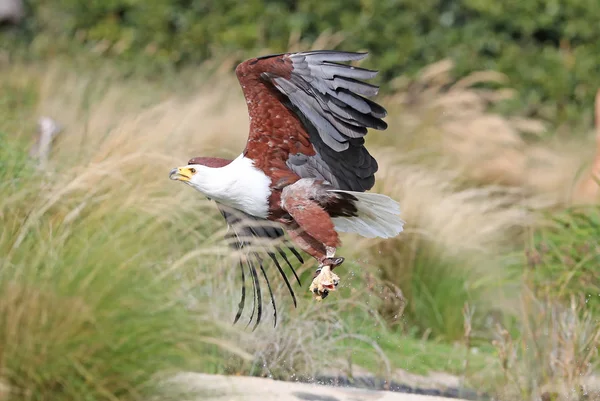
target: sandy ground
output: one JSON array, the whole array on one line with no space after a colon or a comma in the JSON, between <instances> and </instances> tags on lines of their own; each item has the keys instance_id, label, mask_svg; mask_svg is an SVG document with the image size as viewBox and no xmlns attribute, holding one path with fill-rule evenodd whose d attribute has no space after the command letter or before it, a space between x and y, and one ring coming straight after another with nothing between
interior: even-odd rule
<instances>
[{"instance_id":1,"label":"sandy ground","mask_svg":"<svg viewBox=\"0 0 600 401\"><path fill-rule=\"evenodd\" d=\"M198 394L194 400L237 401L427 401L458 400L448 398L391 392L326 386L313 384L295 383L284 382L261 378L213 375L190 373L185 373L177 376L174 380Z\"/></svg>"}]
</instances>

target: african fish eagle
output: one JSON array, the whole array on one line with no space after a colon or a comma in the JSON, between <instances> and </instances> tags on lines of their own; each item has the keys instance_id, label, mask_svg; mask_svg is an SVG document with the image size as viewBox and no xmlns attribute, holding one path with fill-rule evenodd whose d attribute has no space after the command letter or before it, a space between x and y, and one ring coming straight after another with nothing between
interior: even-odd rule
<instances>
[{"instance_id":1,"label":"african fish eagle","mask_svg":"<svg viewBox=\"0 0 600 401\"><path fill-rule=\"evenodd\" d=\"M364 146L368 127L384 131L388 126L382 119L388 114L383 107L368 98L376 95L380 87L360 81L376 77L378 72L341 63L363 59L368 53L330 51L311 51L263 56L239 63L235 71L246 101L250 120L249 135L244 151L234 160L209 157L192 158L185 166L174 168L170 173L170 178L185 183L216 202L235 238L234 246L240 248L263 239L278 239L286 233L294 244L319 262L310 290L317 299L323 299L339 285L339 277L331 271L345 260L336 255L336 250L341 244L338 232L354 233L366 237L391 238L402 232L404 223L400 216L399 204L386 195L365 192L373 187L378 164ZM260 257L255 253L256 261L247 260L258 306L258 325L261 313L261 295L255 265L259 266L267 282L276 317L276 309L270 285ZM274 245L267 252L278 268L296 304L294 292L277 259L277 253L284 259L298 278L282 249ZM242 284L242 298L235 321L242 315L246 284ZM291 252L303 263L301 255L290 245ZM244 282L244 262L239 261Z\"/></svg>"}]
</instances>

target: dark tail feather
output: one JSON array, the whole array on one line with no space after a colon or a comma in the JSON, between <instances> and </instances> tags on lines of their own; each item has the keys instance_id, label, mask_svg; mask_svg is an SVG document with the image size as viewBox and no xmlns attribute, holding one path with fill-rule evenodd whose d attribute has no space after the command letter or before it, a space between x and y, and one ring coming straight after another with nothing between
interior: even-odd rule
<instances>
[{"instance_id":1,"label":"dark tail feather","mask_svg":"<svg viewBox=\"0 0 600 401\"><path fill-rule=\"evenodd\" d=\"M245 280L245 273L244 268L243 261L240 257L239 264L239 265L241 272L242 280L241 295L241 299L238 306L238 311L235 317L233 324L235 325L238 321L242 315L245 304L246 289Z\"/></svg>"},{"instance_id":2,"label":"dark tail feather","mask_svg":"<svg viewBox=\"0 0 600 401\"><path fill-rule=\"evenodd\" d=\"M274 327L276 327L277 321L277 309L275 300L270 283L270 282L266 273L263 264L263 262L258 253L253 253L256 258L264 278L267 284L267 286L271 300L271 303L273 307L274 315ZM287 282L287 277L286 280Z\"/></svg>"},{"instance_id":3,"label":"dark tail feather","mask_svg":"<svg viewBox=\"0 0 600 401\"><path fill-rule=\"evenodd\" d=\"M266 252L273 261L280 273L293 299L294 305L296 308L297 306L297 302L295 294L288 279L280 265L275 254L272 252Z\"/></svg>"}]
</instances>

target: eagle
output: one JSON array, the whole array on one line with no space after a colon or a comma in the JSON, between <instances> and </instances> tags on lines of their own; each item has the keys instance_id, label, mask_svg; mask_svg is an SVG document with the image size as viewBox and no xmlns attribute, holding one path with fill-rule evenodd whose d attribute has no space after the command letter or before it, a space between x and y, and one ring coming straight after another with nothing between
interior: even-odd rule
<instances>
[{"instance_id":1,"label":"eagle","mask_svg":"<svg viewBox=\"0 0 600 401\"><path fill-rule=\"evenodd\" d=\"M293 245L286 246L301 264L305 262L296 247L316 260L318 264L309 291L320 301L339 286L340 277L332 271L345 261L335 253L341 243L339 232L352 233L369 238L390 238L402 233L404 222L400 217L400 205L384 194L366 192L374 186L378 163L365 147L365 136L369 129L387 130L386 109L369 98L376 96L380 87L363 81L376 77L378 71L353 66L347 63L365 58L369 53L321 50L268 55L246 60L237 65L235 72L246 102L249 118L249 134L245 147L239 156L232 160L213 157L194 157L185 165L171 170L169 177L186 184L216 203L229 229L227 237L233 239L231 246L240 249L260 244L277 267L297 307L295 294L278 258L282 258L290 268L301 287L301 283L280 242L264 242L281 239L287 234ZM257 268L261 270L267 284L274 312L274 326L277 322L277 310L272 290L259 253L255 249L239 259L242 278L242 295L234 323L241 317L245 302L245 271L247 266L254 291L254 303L249 325L257 309L256 329L262 314L262 297Z\"/></svg>"}]
</instances>

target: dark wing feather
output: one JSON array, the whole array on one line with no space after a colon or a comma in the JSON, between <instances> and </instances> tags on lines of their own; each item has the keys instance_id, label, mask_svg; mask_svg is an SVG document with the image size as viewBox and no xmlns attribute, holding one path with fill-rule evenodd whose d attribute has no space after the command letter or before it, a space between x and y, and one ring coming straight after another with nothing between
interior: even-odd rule
<instances>
[{"instance_id":1,"label":"dark wing feather","mask_svg":"<svg viewBox=\"0 0 600 401\"><path fill-rule=\"evenodd\" d=\"M251 129L248 146L262 146L261 137L270 136L270 143L304 143L307 136L312 148L284 149L280 145L279 149L272 150L268 158L282 158L288 168L301 177L325 179L338 189L365 191L374 186L374 175L379 167L364 145L364 138L369 129L385 130L388 126L383 120L387 113L383 107L368 98L377 95L379 87L362 81L376 77L377 71L352 66L342 63L363 59L368 53L329 51L310 51L306 52L261 57L243 62L236 70L249 105L249 111L255 125ZM255 78L259 76L262 82L272 86L279 94L279 100L301 123L304 133L278 124L277 118L281 118L280 110L271 114L257 110L256 102L272 108L276 106L270 98L270 103L260 103L266 98L259 88ZM257 157L265 152L253 152Z\"/></svg>"},{"instance_id":2,"label":"dark wing feather","mask_svg":"<svg viewBox=\"0 0 600 401\"><path fill-rule=\"evenodd\" d=\"M231 230L225 235L230 246L235 249L240 249L262 245L283 279L289 291L295 306L297 306L297 300L295 294L278 258L279 255L289 267L299 284L301 285L297 274L285 252L278 244L269 243L272 241L281 239L284 235L283 230L267 220L247 214L241 211L232 209L217 203L218 208ZM256 265L260 269L266 281L274 311L274 321L276 325L276 306L270 284L265 272L263 260L256 251L252 251L250 255L242 255L239 261L242 277L242 294L234 322L238 321L242 314L245 304L246 285L244 272L246 266L249 271L254 294L254 303L249 325L252 321L255 312L258 311L257 320L254 328L256 328L262 316L262 299L260 285L256 271ZM305 263L294 247L286 244L287 247L301 263Z\"/></svg>"},{"instance_id":3,"label":"dark wing feather","mask_svg":"<svg viewBox=\"0 0 600 401\"><path fill-rule=\"evenodd\" d=\"M382 120L386 115L386 110L376 103L366 98L377 95L379 87L359 81L374 78L378 72L336 63L343 61L359 60L365 57L365 53L318 51L290 55L293 67L290 79L274 78L274 84L289 100L288 107L297 112L308 132L316 154L307 158L300 164L293 154L288 162L289 168L302 177L313 177L327 180L335 187L346 190L365 191L371 188L375 183L374 175L378 168L377 163L364 146L364 137L368 128L386 130L387 124Z\"/></svg>"}]
</instances>

